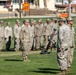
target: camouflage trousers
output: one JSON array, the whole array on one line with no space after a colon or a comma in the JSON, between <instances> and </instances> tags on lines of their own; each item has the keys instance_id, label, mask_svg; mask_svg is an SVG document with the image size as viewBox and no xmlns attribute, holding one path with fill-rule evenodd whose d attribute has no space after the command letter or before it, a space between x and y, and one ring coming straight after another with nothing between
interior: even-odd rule
<instances>
[{"instance_id":1,"label":"camouflage trousers","mask_svg":"<svg viewBox=\"0 0 76 75\"><path fill-rule=\"evenodd\" d=\"M32 37L30 37L30 48L32 48L33 44L33 42L34 38Z\"/></svg>"},{"instance_id":2,"label":"camouflage trousers","mask_svg":"<svg viewBox=\"0 0 76 75\"><path fill-rule=\"evenodd\" d=\"M19 50L20 46L20 39L19 38L15 38L15 44L14 42L15 50L15 51Z\"/></svg>"},{"instance_id":3,"label":"camouflage trousers","mask_svg":"<svg viewBox=\"0 0 76 75\"><path fill-rule=\"evenodd\" d=\"M67 67L71 67L72 62L73 60L74 48L75 47L71 48L71 46L68 50L68 60L67 64L68 62Z\"/></svg>"},{"instance_id":4,"label":"camouflage trousers","mask_svg":"<svg viewBox=\"0 0 76 75\"><path fill-rule=\"evenodd\" d=\"M22 46L23 50L22 54L23 58L26 58L27 57L30 50L30 42L27 41L23 43Z\"/></svg>"},{"instance_id":5,"label":"camouflage trousers","mask_svg":"<svg viewBox=\"0 0 76 75\"><path fill-rule=\"evenodd\" d=\"M41 45L41 36L37 36L36 39L36 49L40 49Z\"/></svg>"},{"instance_id":6,"label":"camouflage trousers","mask_svg":"<svg viewBox=\"0 0 76 75\"><path fill-rule=\"evenodd\" d=\"M48 44L49 40L48 42L49 39L49 36L46 36L45 34L44 39L44 48L46 48Z\"/></svg>"},{"instance_id":7,"label":"camouflage trousers","mask_svg":"<svg viewBox=\"0 0 76 75\"><path fill-rule=\"evenodd\" d=\"M57 58L59 66L61 70L67 70L67 60L68 54L68 50L62 49L62 50L57 52Z\"/></svg>"},{"instance_id":8,"label":"camouflage trousers","mask_svg":"<svg viewBox=\"0 0 76 75\"><path fill-rule=\"evenodd\" d=\"M53 39L56 43L57 41L57 35L54 35Z\"/></svg>"},{"instance_id":9,"label":"camouflage trousers","mask_svg":"<svg viewBox=\"0 0 76 75\"><path fill-rule=\"evenodd\" d=\"M34 49L36 46L36 41L37 43L36 39L37 41L36 36L33 40L35 41L33 41L34 45Z\"/></svg>"},{"instance_id":10,"label":"camouflage trousers","mask_svg":"<svg viewBox=\"0 0 76 75\"><path fill-rule=\"evenodd\" d=\"M41 37L41 47L43 45L44 41L44 39L42 35Z\"/></svg>"},{"instance_id":11,"label":"camouflage trousers","mask_svg":"<svg viewBox=\"0 0 76 75\"><path fill-rule=\"evenodd\" d=\"M36 48L37 42L37 38L36 36L33 40L34 40L33 44L34 42L34 48Z\"/></svg>"},{"instance_id":12,"label":"camouflage trousers","mask_svg":"<svg viewBox=\"0 0 76 75\"><path fill-rule=\"evenodd\" d=\"M4 38L0 37L0 50L2 50L4 41Z\"/></svg>"}]
</instances>

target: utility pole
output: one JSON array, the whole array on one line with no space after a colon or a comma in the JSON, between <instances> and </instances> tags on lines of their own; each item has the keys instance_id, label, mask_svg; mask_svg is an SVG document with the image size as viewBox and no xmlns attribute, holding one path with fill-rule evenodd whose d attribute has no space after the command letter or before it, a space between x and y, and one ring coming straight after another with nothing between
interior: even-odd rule
<instances>
[{"instance_id":1,"label":"utility pole","mask_svg":"<svg viewBox=\"0 0 76 75\"><path fill-rule=\"evenodd\" d=\"M62 0L62 6L64 2L64 1L65 0Z\"/></svg>"},{"instance_id":2,"label":"utility pole","mask_svg":"<svg viewBox=\"0 0 76 75\"><path fill-rule=\"evenodd\" d=\"M21 18L21 0L19 0L19 18Z\"/></svg>"},{"instance_id":3,"label":"utility pole","mask_svg":"<svg viewBox=\"0 0 76 75\"><path fill-rule=\"evenodd\" d=\"M44 0L44 7L47 8L47 2L48 1Z\"/></svg>"},{"instance_id":4,"label":"utility pole","mask_svg":"<svg viewBox=\"0 0 76 75\"><path fill-rule=\"evenodd\" d=\"M68 4L69 2L68 7L68 18L72 17L71 16L71 0L68 0Z\"/></svg>"}]
</instances>

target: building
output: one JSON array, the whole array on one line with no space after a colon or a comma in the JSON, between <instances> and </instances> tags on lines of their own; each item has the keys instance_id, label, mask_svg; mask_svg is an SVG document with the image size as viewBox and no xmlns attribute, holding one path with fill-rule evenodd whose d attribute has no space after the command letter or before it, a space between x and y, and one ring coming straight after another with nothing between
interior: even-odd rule
<instances>
[{"instance_id":1,"label":"building","mask_svg":"<svg viewBox=\"0 0 76 75\"><path fill-rule=\"evenodd\" d=\"M68 4L68 0L63 0L63 3L62 0L21 0L22 4L26 1L30 3L30 9L42 9L47 8L49 10L56 10L55 4L56 5ZM19 1L18 3L19 0L12 0L11 4L13 7L13 9L19 8L19 3L18 5ZM76 0L72 0L71 4L76 4Z\"/></svg>"},{"instance_id":2,"label":"building","mask_svg":"<svg viewBox=\"0 0 76 75\"><path fill-rule=\"evenodd\" d=\"M56 0L56 3L54 4L60 4L58 5L64 4L68 4L68 0ZM76 4L76 0L71 0L71 4Z\"/></svg>"},{"instance_id":3,"label":"building","mask_svg":"<svg viewBox=\"0 0 76 75\"><path fill-rule=\"evenodd\" d=\"M46 9L52 11L56 11L59 7L63 6L63 7L68 5L68 0L21 0L21 5L26 1L30 3L30 9L35 11L36 9L38 10L42 10ZM8 11L8 9L12 9L14 13L16 9L19 9L19 0L0 0L0 8L1 10L0 11ZM76 8L76 0L72 0L72 2L71 3L74 8ZM73 6L73 4L74 4L74 5ZM22 9L22 6L21 7ZM36 13L37 12L35 12L35 13Z\"/></svg>"},{"instance_id":4,"label":"building","mask_svg":"<svg viewBox=\"0 0 76 75\"><path fill-rule=\"evenodd\" d=\"M0 12L3 11L9 11L6 9L6 5L8 0L0 0L0 10L1 8Z\"/></svg>"},{"instance_id":5,"label":"building","mask_svg":"<svg viewBox=\"0 0 76 75\"><path fill-rule=\"evenodd\" d=\"M21 4L22 4L26 1L28 1L30 4L30 8L33 9L37 9L35 8L40 9L46 8L50 10L55 10L55 1L53 0L21 0ZM18 1L20 0L11 0L10 7L9 6L10 10L12 5L12 8L14 12L15 10L15 9L19 8L19 2ZM8 10L6 7L8 6L8 1L10 0L0 0L0 8L2 8L2 11L5 11L5 9ZM49 4L53 3L52 4L52 5Z\"/></svg>"},{"instance_id":6,"label":"building","mask_svg":"<svg viewBox=\"0 0 76 75\"><path fill-rule=\"evenodd\" d=\"M56 1L55 5L56 9L60 10L61 12L63 11L65 11L63 12L68 11L68 0L63 0L63 3L62 0L56 0ZM71 3L71 11L72 13L76 13L76 0L72 0Z\"/></svg>"},{"instance_id":7,"label":"building","mask_svg":"<svg viewBox=\"0 0 76 75\"><path fill-rule=\"evenodd\" d=\"M30 3L30 9L42 9L46 8L50 10L55 10L55 0L21 0L22 4L26 1ZM13 7L13 9L15 9L19 7L18 0L13 0L11 3L11 4ZM49 4L52 3L52 5Z\"/></svg>"}]
</instances>

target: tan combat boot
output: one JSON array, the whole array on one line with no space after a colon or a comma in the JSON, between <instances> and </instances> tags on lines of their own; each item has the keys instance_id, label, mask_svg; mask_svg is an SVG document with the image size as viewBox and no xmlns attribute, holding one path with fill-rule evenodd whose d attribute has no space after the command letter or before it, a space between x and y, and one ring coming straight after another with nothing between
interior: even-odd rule
<instances>
[{"instance_id":1,"label":"tan combat boot","mask_svg":"<svg viewBox=\"0 0 76 75\"><path fill-rule=\"evenodd\" d=\"M26 62L26 58L23 58L23 61Z\"/></svg>"},{"instance_id":2,"label":"tan combat boot","mask_svg":"<svg viewBox=\"0 0 76 75\"><path fill-rule=\"evenodd\" d=\"M56 75L66 75L66 70L62 70L61 72Z\"/></svg>"},{"instance_id":3,"label":"tan combat boot","mask_svg":"<svg viewBox=\"0 0 76 75\"><path fill-rule=\"evenodd\" d=\"M72 69L69 67L68 66L67 71L70 71Z\"/></svg>"},{"instance_id":4,"label":"tan combat boot","mask_svg":"<svg viewBox=\"0 0 76 75\"><path fill-rule=\"evenodd\" d=\"M22 61L26 62L31 61L26 57L22 59L24 60Z\"/></svg>"}]
</instances>

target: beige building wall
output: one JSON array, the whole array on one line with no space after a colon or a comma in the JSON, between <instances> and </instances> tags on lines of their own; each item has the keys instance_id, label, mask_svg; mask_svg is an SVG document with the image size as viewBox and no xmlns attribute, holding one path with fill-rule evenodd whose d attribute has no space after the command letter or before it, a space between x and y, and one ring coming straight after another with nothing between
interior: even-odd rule
<instances>
[{"instance_id":1,"label":"beige building wall","mask_svg":"<svg viewBox=\"0 0 76 75\"><path fill-rule=\"evenodd\" d=\"M0 6L0 11L8 11L8 9L6 8L3 7L5 6Z\"/></svg>"},{"instance_id":2,"label":"beige building wall","mask_svg":"<svg viewBox=\"0 0 76 75\"><path fill-rule=\"evenodd\" d=\"M49 10L56 10L55 7L55 0L46 0L46 8ZM39 2L38 9L42 9L45 8L44 4L44 0L38 0ZM13 7L13 11L15 11L15 9L19 9L19 4L17 3L13 3L13 2L12 0L11 4ZM0 10L1 9L0 11L4 11L8 11L8 9L3 7L4 6L0 6ZM30 8L33 9L37 8L36 7L35 4L30 4ZM24 2L24 0L21 1ZM11 7L10 6L10 8L11 8Z\"/></svg>"},{"instance_id":3,"label":"beige building wall","mask_svg":"<svg viewBox=\"0 0 76 75\"><path fill-rule=\"evenodd\" d=\"M55 0L47 0L47 8L50 10L56 10L55 5Z\"/></svg>"},{"instance_id":4,"label":"beige building wall","mask_svg":"<svg viewBox=\"0 0 76 75\"><path fill-rule=\"evenodd\" d=\"M44 0L39 0L39 8L44 8Z\"/></svg>"}]
</instances>

